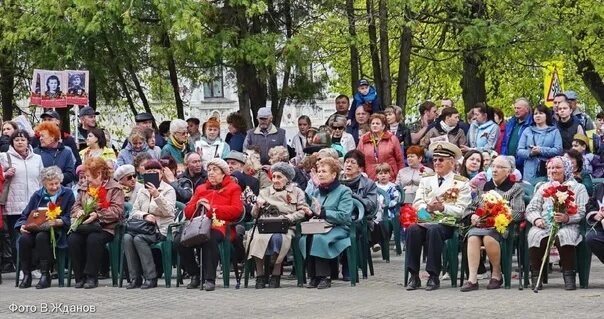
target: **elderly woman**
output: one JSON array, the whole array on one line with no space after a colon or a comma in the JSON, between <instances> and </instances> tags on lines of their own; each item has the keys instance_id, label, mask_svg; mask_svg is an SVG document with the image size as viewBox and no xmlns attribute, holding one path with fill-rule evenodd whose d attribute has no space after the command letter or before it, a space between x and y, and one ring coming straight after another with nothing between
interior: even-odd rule
<instances>
[{"instance_id":1,"label":"elderly woman","mask_svg":"<svg viewBox=\"0 0 604 319\"><path fill-rule=\"evenodd\" d=\"M542 260L549 237L551 223L555 222L561 224L555 243L560 255L560 263L566 290L576 290L575 261L576 247L582 240L579 230L579 222L584 218L588 196L584 185L577 183L573 176L572 163L566 157L557 156L547 161L548 182L538 185L537 189L526 210L526 219L533 225L528 234L528 242L529 248L532 285L542 289L542 283L537 281ZM573 215L557 212L553 212L553 222L549 216L553 205L552 200L543 197L543 191L556 182L567 186L575 193L575 203L577 207L577 213Z\"/></svg>"},{"instance_id":2,"label":"elderly woman","mask_svg":"<svg viewBox=\"0 0 604 319\"><path fill-rule=\"evenodd\" d=\"M51 166L40 171L43 187L32 195L27 206L13 227L21 233L18 241L19 245L19 254L23 276L24 276L18 288L30 288L32 281L33 255L35 254L39 260L39 265L41 276L35 288L42 289L50 287L51 283L50 271L53 258L53 248L51 242L50 228L54 228L54 234L57 244L56 248L66 248L66 232L70 225L69 213L75 201L74 193L60 184L64 175L57 166ZM40 225L26 223L31 214L38 214L46 212L48 220ZM60 209L54 218L49 218L50 209L52 205L57 205Z\"/></svg>"},{"instance_id":3,"label":"elderly woman","mask_svg":"<svg viewBox=\"0 0 604 319\"><path fill-rule=\"evenodd\" d=\"M132 289L136 288L147 289L157 287L157 274L153 257L151 246L165 238L169 225L174 219L174 213L176 198L176 194L174 188L165 182L161 181L158 189L151 183L147 183L137 196L129 220L139 219L157 225L158 231L153 234L143 234L127 231L123 238L124 251L131 280L126 289ZM161 163L156 160L152 160L145 163L146 174L156 174L160 176L160 181L163 176L163 171ZM141 275L146 280L143 284Z\"/></svg>"},{"instance_id":4,"label":"elderly woman","mask_svg":"<svg viewBox=\"0 0 604 319\"><path fill-rule=\"evenodd\" d=\"M14 225L28 203L33 194L40 188L40 172L44 167L40 155L34 153L30 145L31 140L29 134L24 130L17 130L11 135L9 151L5 153L0 153L0 163L4 171L5 184L8 188L6 196L7 199L3 209L7 226L8 233L11 240L12 251L16 252L15 246L17 234L14 228ZM10 255L4 255L5 258Z\"/></svg>"},{"instance_id":5,"label":"elderly woman","mask_svg":"<svg viewBox=\"0 0 604 319\"><path fill-rule=\"evenodd\" d=\"M483 200L481 195L493 190L499 194L508 201L513 215L513 220L517 222L523 219L523 217L525 207L523 198L524 192L522 184L514 182L510 177L514 171L515 167L515 159L512 157L500 156L495 159L492 166L493 178L485 184L483 188L466 210L466 215L471 214L471 222L475 227L468 232L467 239L468 246L467 251L469 270L469 277L465 284L461 287L461 291L465 292L479 289L477 278L478 270L481 257L481 246L484 246L490 262L492 266L492 275L486 289L499 289L503 283L500 256L501 258L500 242L505 238L492 227L490 228L483 228L478 222L479 216L474 213L477 209L483 205Z\"/></svg>"},{"instance_id":6,"label":"elderly woman","mask_svg":"<svg viewBox=\"0 0 604 319\"><path fill-rule=\"evenodd\" d=\"M88 130L88 134L86 140L86 144L88 147L80 151L80 155L84 164L87 159L94 157L99 157L111 163L111 166L116 161L116 157L114 152L111 148L107 147L107 142L104 131L100 129L96 128L92 128Z\"/></svg>"},{"instance_id":7,"label":"elderly woman","mask_svg":"<svg viewBox=\"0 0 604 319\"><path fill-rule=\"evenodd\" d=\"M43 122L36 127L36 132L39 136L40 142L40 146L34 149L35 153L41 156L44 167L57 166L60 168L64 175L62 185L67 185L75 180L75 157L70 148L66 147L60 142L61 134L59 127L54 122Z\"/></svg>"},{"instance_id":8,"label":"elderly woman","mask_svg":"<svg viewBox=\"0 0 604 319\"><path fill-rule=\"evenodd\" d=\"M161 156L170 155L175 159L177 163L184 163L184 156L189 152L188 139L188 126L187 122L181 119L176 119L171 121L170 126L170 136L167 141L165 145L162 149Z\"/></svg>"},{"instance_id":9,"label":"elderly woman","mask_svg":"<svg viewBox=\"0 0 604 319\"><path fill-rule=\"evenodd\" d=\"M308 288L315 288L323 289L331 287L331 279L327 278L331 275L330 261L340 255L345 249L351 245L349 237L349 226L352 222L353 201L351 192L349 188L340 184L338 177L341 169L338 160L331 158L323 158L317 164L317 174L319 182L319 187L313 195L321 204L321 211L316 211L312 214L325 220L334 226L327 233L302 236L300 243L301 251L307 261L307 268L310 279Z\"/></svg>"},{"instance_id":10,"label":"elderly woman","mask_svg":"<svg viewBox=\"0 0 604 319\"><path fill-rule=\"evenodd\" d=\"M137 179L137 175L135 169L133 165L125 164L116 169L113 175L114 179L118 182L124 193L124 200L132 205L136 202L137 196L144 187L143 184L139 183ZM145 162L145 167L147 163L154 160L150 160Z\"/></svg>"},{"instance_id":11,"label":"elderly woman","mask_svg":"<svg viewBox=\"0 0 604 319\"><path fill-rule=\"evenodd\" d=\"M133 129L128 138L128 143L126 147L119 152L117 159L117 167L127 164L132 164L135 162L135 158L140 154L148 153L151 158L155 158L155 154L154 151L149 149L146 141L146 137L140 129L137 128Z\"/></svg>"},{"instance_id":12,"label":"elderly woman","mask_svg":"<svg viewBox=\"0 0 604 319\"><path fill-rule=\"evenodd\" d=\"M424 156L424 149L416 144L407 148L407 159L408 167L403 168L398 172L396 182L404 191L404 203L412 204L421 179L424 174L429 174L434 171L428 167L427 167L422 164Z\"/></svg>"},{"instance_id":13,"label":"elderly woman","mask_svg":"<svg viewBox=\"0 0 604 319\"><path fill-rule=\"evenodd\" d=\"M346 127L347 118L342 115L335 114L329 118L328 123L331 130L331 147L337 150L341 158L350 151L356 148L356 145L353 136L345 131Z\"/></svg>"},{"instance_id":14,"label":"elderly woman","mask_svg":"<svg viewBox=\"0 0 604 319\"><path fill-rule=\"evenodd\" d=\"M283 146L276 146L272 148L268 151L269 158L269 162L273 165L279 163L285 163L289 165L293 168L295 173L294 177L292 181L301 189L306 189L308 181L302 170L290 164L289 163L289 154L288 149Z\"/></svg>"},{"instance_id":15,"label":"elderly woman","mask_svg":"<svg viewBox=\"0 0 604 319\"><path fill-rule=\"evenodd\" d=\"M359 142L358 149L364 154L366 166L365 171L370 179L376 180L376 166L381 163L388 163L392 168L392 172L390 181L394 182L396 179L396 172L400 171L404 166L403 155L398 138L388 131L385 131L386 123L386 119L384 115L380 114L373 114L370 118L370 131L362 136Z\"/></svg>"},{"instance_id":16,"label":"elderly woman","mask_svg":"<svg viewBox=\"0 0 604 319\"><path fill-rule=\"evenodd\" d=\"M76 202L71 212L72 224L76 220L83 220L80 226L70 233L68 240L69 252L76 282L75 287L89 289L98 287L98 273L106 243L113 239L115 226L123 219L124 207L124 193L118 183L112 178L111 169L105 161L99 158L91 158L83 165L87 181L87 189L80 189ZM94 210L86 215L84 208L85 203L95 198L95 192L98 205Z\"/></svg>"},{"instance_id":17,"label":"elderly woman","mask_svg":"<svg viewBox=\"0 0 604 319\"><path fill-rule=\"evenodd\" d=\"M230 151L229 145L220 138L220 122L216 118L212 117L205 122L203 127L204 133L194 146L195 151L201 155L203 168L206 169L209 161L214 158L225 158Z\"/></svg>"},{"instance_id":18,"label":"elderly woman","mask_svg":"<svg viewBox=\"0 0 604 319\"><path fill-rule=\"evenodd\" d=\"M186 289L194 289L200 286L199 267L195 262L194 248L201 248L201 268L204 281L203 288L207 291L215 290L216 271L219 259L218 244L224 240L233 240L234 238L225 238L227 223L237 221L243 212L243 207L241 199L241 190L239 186L230 176L230 171L227 163L218 157L208 161L208 178L206 182L197 188L191 199L185 208L184 212L187 219L192 219L200 211L205 213L207 217L212 218L212 227L209 241L198 247L185 247L179 244L177 248L184 268L191 277L191 281ZM177 236L174 242L179 243L181 236ZM233 228L230 234L235 235L235 231Z\"/></svg>"},{"instance_id":19,"label":"elderly woman","mask_svg":"<svg viewBox=\"0 0 604 319\"><path fill-rule=\"evenodd\" d=\"M292 183L295 173L292 167L286 163L280 162L272 165L272 186L261 190L256 203L252 210L252 216L256 217L263 212L263 207L270 205L277 209L278 215L287 218L290 225L295 225L307 215L313 214L306 203L304 192ZM267 281L266 273L264 267L264 260L269 259L273 269L269 282L268 280L269 288L280 288L280 278L282 269L281 265L289 250L294 232L292 227L286 234L261 234L256 230L250 245L249 259L254 258L256 266L256 289L264 288Z\"/></svg>"}]
</instances>

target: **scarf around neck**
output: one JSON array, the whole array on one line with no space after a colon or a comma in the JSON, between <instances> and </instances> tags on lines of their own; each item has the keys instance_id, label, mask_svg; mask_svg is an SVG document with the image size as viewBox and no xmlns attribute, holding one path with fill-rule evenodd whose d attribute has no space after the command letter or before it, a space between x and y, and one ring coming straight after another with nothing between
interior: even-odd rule
<instances>
[{"instance_id":1,"label":"scarf around neck","mask_svg":"<svg viewBox=\"0 0 604 319\"><path fill-rule=\"evenodd\" d=\"M440 126L444 132L445 131L447 134L450 133L454 128L455 130L455 126L453 127L447 125L443 119L441 122L440 120Z\"/></svg>"}]
</instances>

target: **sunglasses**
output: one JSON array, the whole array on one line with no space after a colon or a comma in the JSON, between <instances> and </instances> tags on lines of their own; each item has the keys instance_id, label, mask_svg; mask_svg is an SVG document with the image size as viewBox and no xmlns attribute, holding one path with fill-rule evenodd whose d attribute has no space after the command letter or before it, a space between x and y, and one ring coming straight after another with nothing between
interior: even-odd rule
<instances>
[{"instance_id":1,"label":"sunglasses","mask_svg":"<svg viewBox=\"0 0 604 319\"><path fill-rule=\"evenodd\" d=\"M128 180L136 179L135 178L137 177L134 175L129 175L124 177Z\"/></svg>"},{"instance_id":2,"label":"sunglasses","mask_svg":"<svg viewBox=\"0 0 604 319\"><path fill-rule=\"evenodd\" d=\"M444 162L447 158L440 157L436 157L432 159L432 162L435 163L439 163Z\"/></svg>"},{"instance_id":3,"label":"sunglasses","mask_svg":"<svg viewBox=\"0 0 604 319\"><path fill-rule=\"evenodd\" d=\"M344 127L342 126L332 126L331 128L334 130L344 130Z\"/></svg>"}]
</instances>

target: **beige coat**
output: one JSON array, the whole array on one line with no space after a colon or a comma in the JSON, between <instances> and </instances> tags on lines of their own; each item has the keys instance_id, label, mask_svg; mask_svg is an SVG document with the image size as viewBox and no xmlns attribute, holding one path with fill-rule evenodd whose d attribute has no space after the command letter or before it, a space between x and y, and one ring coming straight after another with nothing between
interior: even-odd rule
<instances>
[{"instance_id":1,"label":"beige coat","mask_svg":"<svg viewBox=\"0 0 604 319\"><path fill-rule=\"evenodd\" d=\"M305 198L304 191L291 184L281 191L277 191L271 186L261 189L258 198L263 199L266 203L277 207L283 216L289 219L290 224L294 225L304 218L305 214L301 207L308 207ZM260 234L256 228L250 247L249 258L254 257L263 259L270 240L273 234ZM278 256L276 263L282 262L291 246L291 241L294 234L294 227L290 227L289 233L283 234L281 249ZM259 213L259 209L255 204L252 210L252 216L256 217Z\"/></svg>"},{"instance_id":2,"label":"beige coat","mask_svg":"<svg viewBox=\"0 0 604 319\"><path fill-rule=\"evenodd\" d=\"M168 184L162 181L158 190L160 194L158 197L151 199L150 193L146 188L142 188L137 195L130 218L143 219L145 215L149 214L154 215L161 234L165 236L167 233L168 226L174 221L176 196L174 188Z\"/></svg>"}]
</instances>

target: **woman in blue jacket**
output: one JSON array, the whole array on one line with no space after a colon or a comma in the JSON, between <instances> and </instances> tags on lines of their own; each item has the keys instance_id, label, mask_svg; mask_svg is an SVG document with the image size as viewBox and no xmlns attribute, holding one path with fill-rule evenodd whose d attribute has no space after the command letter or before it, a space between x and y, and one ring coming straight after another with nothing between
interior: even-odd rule
<instances>
[{"instance_id":1,"label":"woman in blue jacket","mask_svg":"<svg viewBox=\"0 0 604 319\"><path fill-rule=\"evenodd\" d=\"M547 107L543 105L539 105L534 109L533 116L533 125L524 130L519 141L517 155L524 163L523 179L530 182L537 177L546 176L546 162L551 158L562 154L562 139L559 131L553 124L552 111Z\"/></svg>"},{"instance_id":2,"label":"woman in blue jacket","mask_svg":"<svg viewBox=\"0 0 604 319\"><path fill-rule=\"evenodd\" d=\"M39 136L40 146L35 148L33 151L41 156L44 167L57 166L60 168L64 176L61 184L66 186L75 181L75 157L71 149L65 146L60 142L61 134L59 127L52 122L43 122L36 127L36 135Z\"/></svg>"},{"instance_id":3,"label":"woman in blue jacket","mask_svg":"<svg viewBox=\"0 0 604 319\"><path fill-rule=\"evenodd\" d=\"M499 127L494 121L494 114L493 109L488 106L484 103L477 103L473 108L475 120L471 124L468 134L468 142L470 147L462 146L461 149L464 153L471 148L479 151L487 151L494 150L498 140L499 132L500 134Z\"/></svg>"},{"instance_id":4,"label":"woman in blue jacket","mask_svg":"<svg viewBox=\"0 0 604 319\"><path fill-rule=\"evenodd\" d=\"M50 273L51 263L53 259L53 247L51 243L50 229L54 227L54 234L56 242L56 248L67 248L66 232L70 226L70 214L75 198L71 189L61 186L64 175L58 166L45 167L41 172L42 188L34 193L16 223L15 228L21 235L18 240L19 254L23 276L19 288L30 288L32 280L32 257L34 253L38 257L41 276L36 288L41 289L50 287L51 281ZM48 220L40 225L31 225L27 223L28 215L40 213L41 208L48 212L54 205L61 208L59 214L54 220Z\"/></svg>"}]
</instances>

